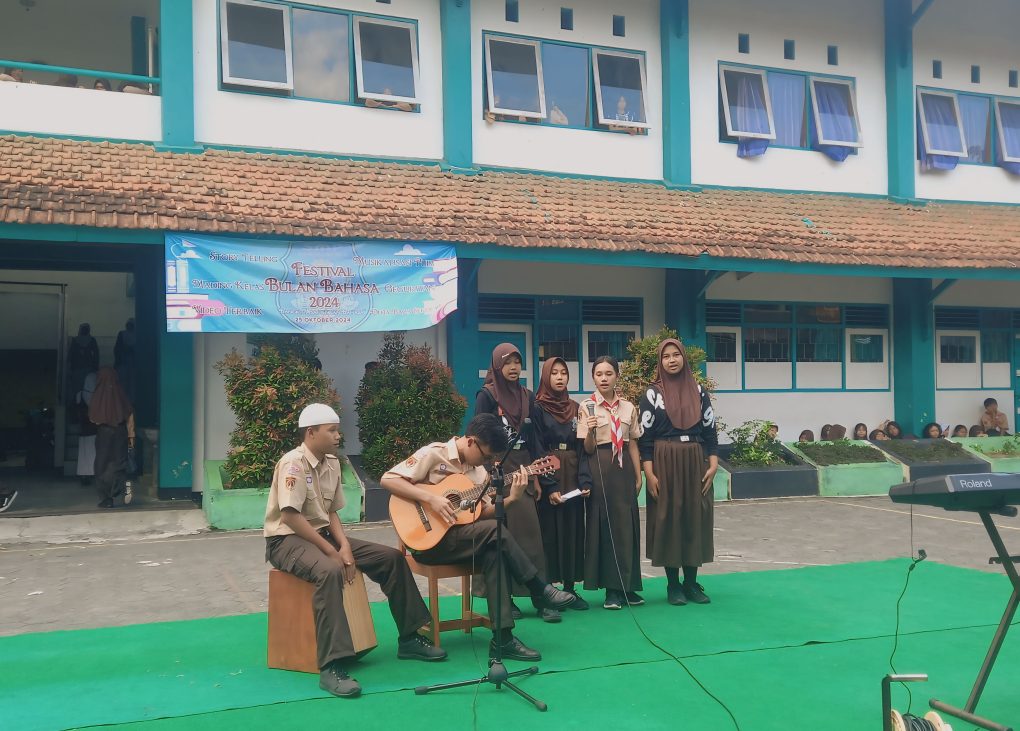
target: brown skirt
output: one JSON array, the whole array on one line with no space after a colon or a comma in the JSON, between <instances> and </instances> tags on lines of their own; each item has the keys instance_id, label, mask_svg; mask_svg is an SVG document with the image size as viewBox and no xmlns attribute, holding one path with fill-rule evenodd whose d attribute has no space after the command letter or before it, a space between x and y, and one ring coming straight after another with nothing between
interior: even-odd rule
<instances>
[{"instance_id":1,"label":"brown skirt","mask_svg":"<svg viewBox=\"0 0 1020 731\"><path fill-rule=\"evenodd\" d=\"M505 526L537 569L539 577L545 579L546 575L545 555L533 485L530 482L521 499L507 505L506 510L507 521ZM511 450L503 465L507 475L523 466L527 466L533 461L528 450ZM511 578L511 595L519 597L531 597L531 591L524 585ZM485 596L484 579L477 574L473 583L473 594L477 596Z\"/></svg>"},{"instance_id":2,"label":"brown skirt","mask_svg":"<svg viewBox=\"0 0 1020 731\"><path fill-rule=\"evenodd\" d=\"M638 591L642 589L640 562L640 521L635 481L635 468L625 447L622 469L613 459L611 449L599 447L594 454L582 457L589 460L593 483L592 492L587 501L587 522L584 569L584 588L590 590L602 588L623 591Z\"/></svg>"},{"instance_id":3,"label":"brown skirt","mask_svg":"<svg viewBox=\"0 0 1020 731\"><path fill-rule=\"evenodd\" d=\"M557 491L562 495L577 489L578 456L576 450L556 450L551 453L560 459L561 466L557 474L558 486L552 489L546 488L541 500L537 504L548 574L545 578L550 582L575 583L583 579L585 528L585 499L577 496L560 505L552 505L548 499L548 492Z\"/></svg>"},{"instance_id":4,"label":"brown skirt","mask_svg":"<svg viewBox=\"0 0 1020 731\"><path fill-rule=\"evenodd\" d=\"M659 497L653 498L649 493L646 498L646 554L654 566L678 568L684 566L697 567L714 560L714 490L710 488L705 495L702 491L702 482L707 466L701 443L657 440L654 445L653 465L659 485Z\"/></svg>"}]
</instances>

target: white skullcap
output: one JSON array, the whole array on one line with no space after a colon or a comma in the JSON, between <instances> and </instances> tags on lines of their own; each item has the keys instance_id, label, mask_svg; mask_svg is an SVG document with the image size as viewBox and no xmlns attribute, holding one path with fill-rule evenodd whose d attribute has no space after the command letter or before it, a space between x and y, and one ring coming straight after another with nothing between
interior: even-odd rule
<instances>
[{"instance_id":1,"label":"white skullcap","mask_svg":"<svg viewBox=\"0 0 1020 731\"><path fill-rule=\"evenodd\" d=\"M299 428L303 428L327 424L339 424L340 419L336 411L328 405L319 403L314 403L305 407L300 414L298 424Z\"/></svg>"}]
</instances>

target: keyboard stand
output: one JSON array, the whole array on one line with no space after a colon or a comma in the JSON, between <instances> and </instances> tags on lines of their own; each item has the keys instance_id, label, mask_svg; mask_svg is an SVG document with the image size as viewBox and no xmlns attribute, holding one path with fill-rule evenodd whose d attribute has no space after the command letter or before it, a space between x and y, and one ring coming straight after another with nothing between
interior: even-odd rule
<instances>
[{"instance_id":1,"label":"keyboard stand","mask_svg":"<svg viewBox=\"0 0 1020 731\"><path fill-rule=\"evenodd\" d=\"M955 717L990 731L1012 731L1011 727L1000 724L978 716L974 713L1003 643L1020 603L1020 580L1013 556L1008 553L998 529L994 523L990 511L985 510L978 513L998 555L994 562L1001 563L1013 587L1013 591L994 636L969 697L963 710L935 699L928 701L931 708ZM998 511L1002 514L1016 516L1016 508Z\"/></svg>"}]
</instances>

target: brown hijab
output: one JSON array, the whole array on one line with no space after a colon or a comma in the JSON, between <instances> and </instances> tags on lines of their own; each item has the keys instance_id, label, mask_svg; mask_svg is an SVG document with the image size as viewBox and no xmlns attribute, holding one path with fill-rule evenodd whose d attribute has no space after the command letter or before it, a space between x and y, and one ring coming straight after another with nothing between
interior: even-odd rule
<instances>
[{"instance_id":1,"label":"brown hijab","mask_svg":"<svg viewBox=\"0 0 1020 731\"><path fill-rule=\"evenodd\" d=\"M691 370L685 348L678 339L669 338L662 341L659 345L657 353L656 379L653 383L662 393L666 411L674 427L680 429L690 429L699 423L702 417L701 398L698 385ZM674 345L679 349L684 361L683 367L679 373L672 375L665 372L661 365L663 352L668 345Z\"/></svg>"},{"instance_id":2,"label":"brown hijab","mask_svg":"<svg viewBox=\"0 0 1020 731\"><path fill-rule=\"evenodd\" d=\"M845 438L847 431L845 426L838 424L832 424L828 432L828 441L837 441Z\"/></svg>"},{"instance_id":3,"label":"brown hijab","mask_svg":"<svg viewBox=\"0 0 1020 731\"><path fill-rule=\"evenodd\" d=\"M515 429L519 429L529 415L530 410L528 392L519 382L513 383L506 380L501 370L507 358L515 354L521 359L523 368L523 358L519 350L510 343L502 343L493 350L490 367L486 375L483 388L488 391L502 410L508 421Z\"/></svg>"},{"instance_id":4,"label":"brown hijab","mask_svg":"<svg viewBox=\"0 0 1020 731\"><path fill-rule=\"evenodd\" d=\"M113 367L105 366L98 371L95 389L92 395L88 410L89 420L98 425L117 426L126 422L133 411L129 398L119 382L116 371Z\"/></svg>"},{"instance_id":5,"label":"brown hijab","mask_svg":"<svg viewBox=\"0 0 1020 731\"><path fill-rule=\"evenodd\" d=\"M543 410L561 424L565 424L571 421L576 417L578 410L578 404L569 395L566 389L558 393L551 388L551 373L554 366L560 364L567 368L566 362L562 358L554 357L547 360L543 363L540 384L536 396L536 403L542 406Z\"/></svg>"}]
</instances>

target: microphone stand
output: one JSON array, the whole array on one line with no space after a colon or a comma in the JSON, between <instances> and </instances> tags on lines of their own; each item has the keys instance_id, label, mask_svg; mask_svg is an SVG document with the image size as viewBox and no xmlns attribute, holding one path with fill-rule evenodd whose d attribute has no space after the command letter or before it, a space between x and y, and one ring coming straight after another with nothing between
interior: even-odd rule
<instances>
[{"instance_id":1,"label":"microphone stand","mask_svg":"<svg viewBox=\"0 0 1020 731\"><path fill-rule=\"evenodd\" d=\"M502 625L502 601L498 601L494 610L494 628L495 650L494 657L490 658L488 672L480 679L416 687L414 693L420 696L432 692L485 684L492 684L498 690L504 686L531 704L538 710L545 712L548 708L547 704L527 693L508 679L517 677L533 675L539 673L539 666L533 666L520 671L508 672L503 661L503 644L500 640ZM496 548L497 560L496 595L502 598L503 592L502 580L506 570L503 543L503 528L506 518L505 506L506 478L502 465L512 449L516 440L508 446L505 453L494 464L490 472L491 478L490 483L495 492L494 503L496 526Z\"/></svg>"}]
</instances>

